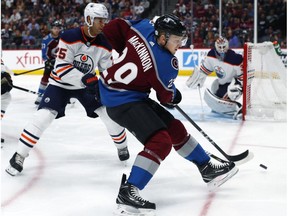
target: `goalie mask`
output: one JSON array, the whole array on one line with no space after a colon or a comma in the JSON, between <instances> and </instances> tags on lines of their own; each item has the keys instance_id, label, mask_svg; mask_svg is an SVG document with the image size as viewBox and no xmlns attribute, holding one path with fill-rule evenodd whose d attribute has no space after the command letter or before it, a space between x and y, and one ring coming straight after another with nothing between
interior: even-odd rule
<instances>
[{"instance_id":1,"label":"goalie mask","mask_svg":"<svg viewBox=\"0 0 288 216\"><path fill-rule=\"evenodd\" d=\"M219 58L223 61L225 57L225 55L229 48L229 44L227 39L224 37L221 36L216 40L215 45L216 53Z\"/></svg>"},{"instance_id":2,"label":"goalie mask","mask_svg":"<svg viewBox=\"0 0 288 216\"><path fill-rule=\"evenodd\" d=\"M182 37L181 44L181 46L184 46L186 44L187 40L187 33L186 28L183 22L176 16L172 14L168 14L166 15L160 16L156 21L154 26L155 30L155 34L157 38L158 37L163 33L165 33L166 42L166 44L168 40L170 36L170 35L174 35Z\"/></svg>"},{"instance_id":3,"label":"goalie mask","mask_svg":"<svg viewBox=\"0 0 288 216\"><path fill-rule=\"evenodd\" d=\"M104 19L105 24L106 23L108 22L108 18L109 14L107 9L103 4L97 3L90 3L85 7L84 12L84 14L85 22L89 28L90 27L94 25L93 24L95 18L99 18ZM88 17L90 17L90 22L88 21Z\"/></svg>"}]
</instances>

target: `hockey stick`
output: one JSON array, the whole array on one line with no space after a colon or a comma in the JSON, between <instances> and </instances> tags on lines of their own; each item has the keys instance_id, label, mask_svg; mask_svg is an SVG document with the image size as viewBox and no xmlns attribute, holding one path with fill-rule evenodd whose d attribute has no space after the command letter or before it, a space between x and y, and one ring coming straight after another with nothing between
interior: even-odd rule
<instances>
[{"instance_id":1,"label":"hockey stick","mask_svg":"<svg viewBox=\"0 0 288 216\"><path fill-rule=\"evenodd\" d=\"M43 95L39 93L28 89L13 85L12 86L13 88L27 92L38 95L42 96Z\"/></svg>"},{"instance_id":2,"label":"hockey stick","mask_svg":"<svg viewBox=\"0 0 288 216\"><path fill-rule=\"evenodd\" d=\"M202 97L200 87L201 89L200 84L197 85L197 86L200 99L201 105L201 109L202 113L200 115L201 120L204 120L204 109L202 101ZM199 66L195 64L197 63L196 62L193 56L194 52L194 45L190 45L191 53L192 53L192 57L194 64L194 71L196 66L197 67Z\"/></svg>"},{"instance_id":3,"label":"hockey stick","mask_svg":"<svg viewBox=\"0 0 288 216\"><path fill-rule=\"evenodd\" d=\"M31 70L26 71L21 73L16 73L18 74L14 73L14 77L15 76L21 75L33 72L41 69L46 68L44 66L42 67Z\"/></svg>"},{"instance_id":4,"label":"hockey stick","mask_svg":"<svg viewBox=\"0 0 288 216\"><path fill-rule=\"evenodd\" d=\"M200 84L197 85L199 86L197 86L200 99L201 104L201 108L202 112L200 116L202 121L203 119L204 121L204 109L203 105L201 92L200 88Z\"/></svg>"},{"instance_id":5,"label":"hockey stick","mask_svg":"<svg viewBox=\"0 0 288 216\"><path fill-rule=\"evenodd\" d=\"M249 154L249 150L247 150L244 152L240 154L236 155L229 155L224 152L207 134L189 117L178 105L175 105L175 108L191 123L206 139L221 153L224 157L230 161L235 162L240 162L240 161L245 159L248 158ZM250 157L253 157L251 154Z\"/></svg>"}]
</instances>

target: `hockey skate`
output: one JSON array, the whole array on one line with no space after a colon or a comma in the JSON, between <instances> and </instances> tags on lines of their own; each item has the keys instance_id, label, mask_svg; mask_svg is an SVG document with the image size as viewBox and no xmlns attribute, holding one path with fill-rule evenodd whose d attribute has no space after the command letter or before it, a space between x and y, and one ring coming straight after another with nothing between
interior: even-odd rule
<instances>
[{"instance_id":1,"label":"hockey skate","mask_svg":"<svg viewBox=\"0 0 288 216\"><path fill-rule=\"evenodd\" d=\"M242 105L238 103L238 107L239 106L237 111L234 113L233 118L235 120L241 120L242 118Z\"/></svg>"},{"instance_id":2,"label":"hockey skate","mask_svg":"<svg viewBox=\"0 0 288 216\"><path fill-rule=\"evenodd\" d=\"M22 156L16 152L15 152L13 156L10 160L10 165L6 168L6 172L12 176L14 176L20 173L23 169L23 164L25 159L26 158Z\"/></svg>"},{"instance_id":3,"label":"hockey skate","mask_svg":"<svg viewBox=\"0 0 288 216\"><path fill-rule=\"evenodd\" d=\"M143 199L139 194L138 192L138 188L133 185L126 182L126 176L127 175L123 174L121 183L117 199L116 200L117 205L118 203L118 207L114 213L114 215L125 215L150 216L154 216L155 214L156 205L155 204Z\"/></svg>"},{"instance_id":4,"label":"hockey skate","mask_svg":"<svg viewBox=\"0 0 288 216\"><path fill-rule=\"evenodd\" d=\"M207 184L209 191L213 191L235 175L238 171L238 169L235 165L235 163L226 161L221 163L212 163L210 158L208 162L198 167L203 179Z\"/></svg>"},{"instance_id":5,"label":"hockey skate","mask_svg":"<svg viewBox=\"0 0 288 216\"><path fill-rule=\"evenodd\" d=\"M36 104L34 105L39 105L42 99L42 95L38 95L34 103Z\"/></svg>"},{"instance_id":6,"label":"hockey skate","mask_svg":"<svg viewBox=\"0 0 288 216\"><path fill-rule=\"evenodd\" d=\"M128 160L130 156L129 153L127 146L121 149L117 149L118 151L118 156L120 161L124 161Z\"/></svg>"}]
</instances>

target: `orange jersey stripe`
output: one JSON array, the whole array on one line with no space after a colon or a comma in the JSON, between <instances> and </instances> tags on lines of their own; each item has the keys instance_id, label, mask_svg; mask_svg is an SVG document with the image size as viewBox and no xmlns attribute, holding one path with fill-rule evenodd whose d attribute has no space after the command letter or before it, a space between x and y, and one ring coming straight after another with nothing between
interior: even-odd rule
<instances>
[{"instance_id":1,"label":"orange jersey stripe","mask_svg":"<svg viewBox=\"0 0 288 216\"><path fill-rule=\"evenodd\" d=\"M61 68L57 70L56 69L56 74L63 72L65 70L69 69L73 67L72 65L68 65L66 66Z\"/></svg>"},{"instance_id":2,"label":"orange jersey stripe","mask_svg":"<svg viewBox=\"0 0 288 216\"><path fill-rule=\"evenodd\" d=\"M54 76L51 72L50 77L51 77L56 80L61 80L58 76Z\"/></svg>"}]
</instances>

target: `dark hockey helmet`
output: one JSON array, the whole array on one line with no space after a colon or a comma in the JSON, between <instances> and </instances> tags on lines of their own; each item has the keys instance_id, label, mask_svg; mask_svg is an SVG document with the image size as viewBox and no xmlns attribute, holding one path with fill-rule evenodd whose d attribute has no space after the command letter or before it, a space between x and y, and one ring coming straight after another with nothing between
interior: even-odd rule
<instances>
[{"instance_id":1,"label":"dark hockey helmet","mask_svg":"<svg viewBox=\"0 0 288 216\"><path fill-rule=\"evenodd\" d=\"M182 44L183 47L186 44L187 40L187 33L185 25L178 17L172 14L165 14L167 15L160 16L156 21L154 25L156 38L157 37L159 37L164 31L166 38L167 41L168 39L171 34L183 37Z\"/></svg>"},{"instance_id":2,"label":"dark hockey helmet","mask_svg":"<svg viewBox=\"0 0 288 216\"><path fill-rule=\"evenodd\" d=\"M55 20L51 25L52 27L56 26L57 27L62 27L62 24L60 20Z\"/></svg>"}]
</instances>

